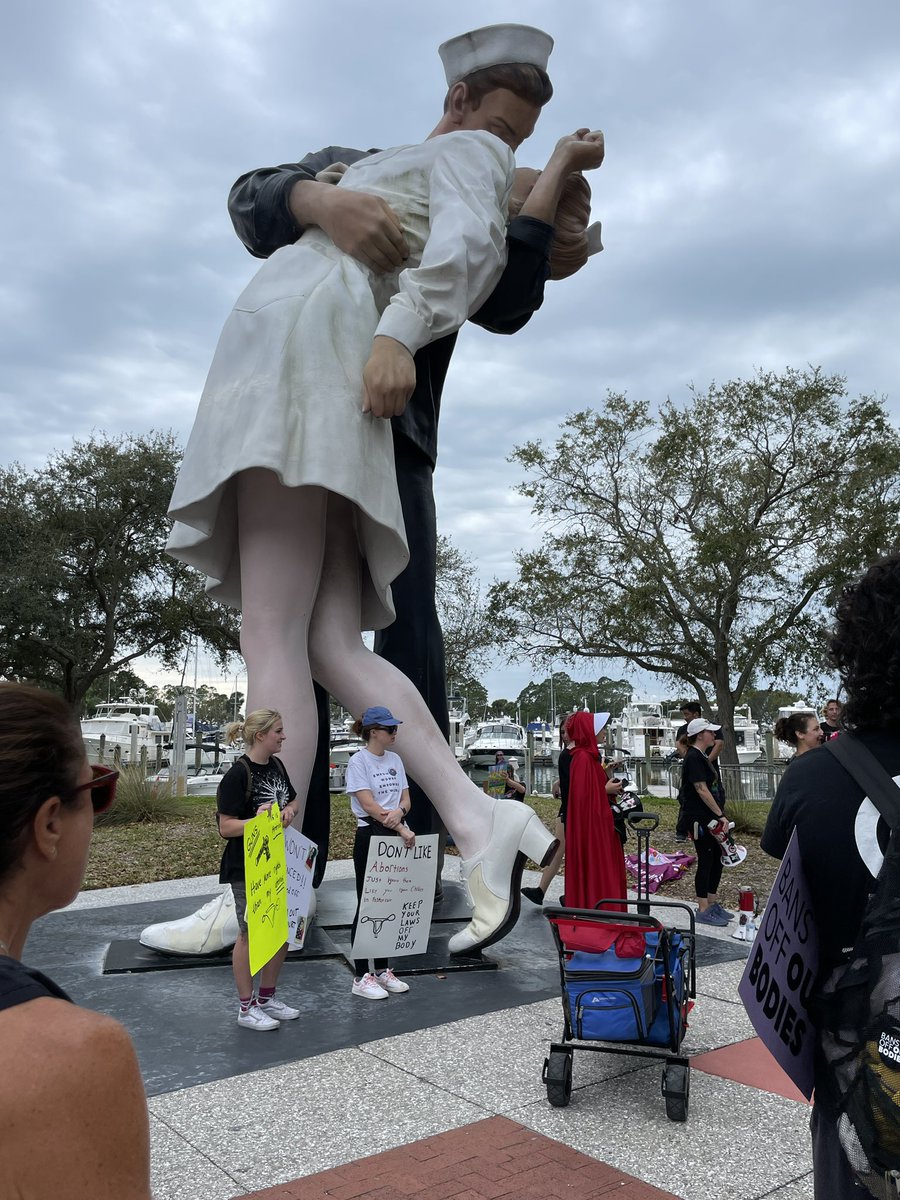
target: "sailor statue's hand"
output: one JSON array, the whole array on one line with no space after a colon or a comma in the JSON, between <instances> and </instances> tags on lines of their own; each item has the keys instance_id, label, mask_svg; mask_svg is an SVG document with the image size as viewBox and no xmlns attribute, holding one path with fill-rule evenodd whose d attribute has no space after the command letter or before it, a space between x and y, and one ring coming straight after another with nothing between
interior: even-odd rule
<instances>
[{"instance_id":1,"label":"sailor statue's hand","mask_svg":"<svg viewBox=\"0 0 900 1200\"><path fill-rule=\"evenodd\" d=\"M401 268L410 252L399 220L386 201L379 197L347 188L337 188L333 183L314 180L298 180L291 189L288 202L292 216L300 227L315 225L322 229L340 250L377 272L392 272Z\"/></svg>"}]
</instances>

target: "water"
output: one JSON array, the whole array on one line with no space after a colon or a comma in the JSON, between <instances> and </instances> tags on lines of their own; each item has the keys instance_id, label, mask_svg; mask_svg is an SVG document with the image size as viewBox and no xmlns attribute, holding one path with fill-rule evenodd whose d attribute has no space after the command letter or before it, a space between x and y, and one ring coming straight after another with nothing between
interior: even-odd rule
<instances>
[{"instance_id":1,"label":"water","mask_svg":"<svg viewBox=\"0 0 900 1200\"><path fill-rule=\"evenodd\" d=\"M531 768L530 793L551 795L552 785L558 778L558 771L553 765L536 765ZM486 767L470 766L464 768L470 779L480 787L486 780L490 770ZM523 782L527 782L527 775L520 765L519 776Z\"/></svg>"}]
</instances>

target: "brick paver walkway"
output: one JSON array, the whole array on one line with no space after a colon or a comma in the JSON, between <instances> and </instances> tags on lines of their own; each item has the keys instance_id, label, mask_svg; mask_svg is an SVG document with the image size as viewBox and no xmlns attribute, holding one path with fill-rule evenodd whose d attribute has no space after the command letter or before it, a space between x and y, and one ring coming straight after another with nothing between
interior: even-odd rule
<instances>
[{"instance_id":1,"label":"brick paver walkway","mask_svg":"<svg viewBox=\"0 0 900 1200\"><path fill-rule=\"evenodd\" d=\"M339 1167L248 1195L244 1200L402 1200L405 1196L426 1200L494 1200L503 1196L515 1200L590 1200L594 1197L614 1196L619 1200L672 1200L672 1195L503 1117L495 1117Z\"/></svg>"}]
</instances>

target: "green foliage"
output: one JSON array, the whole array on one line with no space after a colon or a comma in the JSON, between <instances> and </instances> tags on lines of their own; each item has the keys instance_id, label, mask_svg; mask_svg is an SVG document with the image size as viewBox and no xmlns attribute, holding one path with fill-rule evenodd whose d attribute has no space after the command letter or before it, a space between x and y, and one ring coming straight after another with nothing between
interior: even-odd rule
<instances>
[{"instance_id":1,"label":"green foliage","mask_svg":"<svg viewBox=\"0 0 900 1200\"><path fill-rule=\"evenodd\" d=\"M487 689L478 680L471 678L452 679L448 676L448 687L450 692L457 694L464 698L466 710L473 719L480 719L487 705L488 697Z\"/></svg>"},{"instance_id":2,"label":"green foliage","mask_svg":"<svg viewBox=\"0 0 900 1200\"><path fill-rule=\"evenodd\" d=\"M770 807L768 803L753 802L741 799L733 799L729 797L727 804L727 817L735 823L734 834L749 833L757 837L761 835L764 829Z\"/></svg>"},{"instance_id":3,"label":"green foliage","mask_svg":"<svg viewBox=\"0 0 900 1200\"><path fill-rule=\"evenodd\" d=\"M241 713L244 698L242 694L232 692L227 695L207 685L199 685L196 690L196 712L199 723L220 728L234 719L235 701L237 701L237 713ZM184 692L188 713L193 713L195 705L194 688L189 686L167 685L158 690L160 712L164 711L169 714L173 713L176 694L180 691Z\"/></svg>"},{"instance_id":4,"label":"green foliage","mask_svg":"<svg viewBox=\"0 0 900 1200\"><path fill-rule=\"evenodd\" d=\"M80 709L93 685L128 668L142 654L153 653L169 667L179 660L191 632L197 632L225 659L239 645L236 615L207 598L199 574L164 555L170 522L166 515L180 456L171 434L155 433L111 439L96 436L52 457L43 471L28 473L18 466L0 470L0 675L37 682L60 693Z\"/></svg>"},{"instance_id":5,"label":"green foliage","mask_svg":"<svg viewBox=\"0 0 900 1200\"><path fill-rule=\"evenodd\" d=\"M614 680L604 676L594 681L573 681L566 672L554 671L552 693L550 678L532 682L520 692L516 703L524 721L542 719L551 721L558 715L565 714L587 706L593 711L608 711L616 715L631 701L632 685L626 680Z\"/></svg>"},{"instance_id":6,"label":"green foliage","mask_svg":"<svg viewBox=\"0 0 900 1200\"><path fill-rule=\"evenodd\" d=\"M193 808L185 798L172 796L168 784L161 784L149 781L139 767L123 767L117 782L115 802L110 810L96 818L96 827L101 828L111 826L141 823L155 823L171 821L188 815Z\"/></svg>"},{"instance_id":7,"label":"green foliage","mask_svg":"<svg viewBox=\"0 0 900 1200\"><path fill-rule=\"evenodd\" d=\"M764 726L772 726L777 718L779 708L793 706L801 699L796 691L787 691L773 687L762 689L751 687L744 689L742 701L750 706L754 720Z\"/></svg>"},{"instance_id":8,"label":"green foliage","mask_svg":"<svg viewBox=\"0 0 900 1200\"><path fill-rule=\"evenodd\" d=\"M151 702L150 691L142 679L129 669L125 668L99 677L88 688L83 701L85 711L89 713L99 704L132 696Z\"/></svg>"},{"instance_id":9,"label":"green foliage","mask_svg":"<svg viewBox=\"0 0 900 1200\"><path fill-rule=\"evenodd\" d=\"M488 600L499 635L520 640L536 661L615 658L683 683L707 710L716 708L726 729L725 761L736 761L729 728L734 709L755 676L790 680L819 675L825 661L827 611L844 581L897 544L900 518L900 439L881 401L867 396L847 402L843 378L788 369L782 375L766 372L693 393L685 409L667 401L653 418L648 404L610 394L602 411L584 410L568 417L554 446L526 443L513 456L530 475L522 490L549 531L540 550L518 555L518 579L494 585Z\"/></svg>"},{"instance_id":10,"label":"green foliage","mask_svg":"<svg viewBox=\"0 0 900 1200\"><path fill-rule=\"evenodd\" d=\"M495 632L489 620L478 577L472 560L455 547L448 536L439 534L436 561L436 606L443 634L447 681L459 691L459 682L476 678L488 663L495 643Z\"/></svg>"}]
</instances>

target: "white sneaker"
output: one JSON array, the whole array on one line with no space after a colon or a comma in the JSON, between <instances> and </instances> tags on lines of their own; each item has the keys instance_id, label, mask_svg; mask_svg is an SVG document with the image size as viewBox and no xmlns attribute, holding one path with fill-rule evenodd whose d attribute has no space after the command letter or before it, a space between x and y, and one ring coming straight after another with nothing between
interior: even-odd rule
<instances>
[{"instance_id":1,"label":"white sneaker","mask_svg":"<svg viewBox=\"0 0 900 1200\"><path fill-rule=\"evenodd\" d=\"M377 982L390 993L398 994L410 991L408 984L395 976L392 970L389 968L376 976Z\"/></svg>"},{"instance_id":2,"label":"white sneaker","mask_svg":"<svg viewBox=\"0 0 900 1200\"><path fill-rule=\"evenodd\" d=\"M279 1028L279 1021L265 1014L258 1004L254 1003L248 1010L239 1009L238 1024L243 1027L260 1031L273 1030Z\"/></svg>"},{"instance_id":3,"label":"white sneaker","mask_svg":"<svg viewBox=\"0 0 900 1200\"><path fill-rule=\"evenodd\" d=\"M279 1021L285 1021L297 1019L300 1015L300 1010L287 1005L275 997L273 997L267 1001L257 1000L257 1006L264 1014Z\"/></svg>"},{"instance_id":4,"label":"white sneaker","mask_svg":"<svg viewBox=\"0 0 900 1200\"><path fill-rule=\"evenodd\" d=\"M368 973L358 980L354 980L351 991L353 995L368 999L375 1000L387 998L388 992L372 973Z\"/></svg>"}]
</instances>

